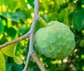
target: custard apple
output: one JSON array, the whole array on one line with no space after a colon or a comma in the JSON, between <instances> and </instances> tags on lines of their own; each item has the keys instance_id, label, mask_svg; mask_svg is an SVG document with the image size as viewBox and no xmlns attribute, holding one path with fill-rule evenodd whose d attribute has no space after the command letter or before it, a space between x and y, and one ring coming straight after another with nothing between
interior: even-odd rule
<instances>
[{"instance_id":1,"label":"custard apple","mask_svg":"<svg viewBox=\"0 0 84 71\"><path fill-rule=\"evenodd\" d=\"M74 35L67 25L64 24L60 22L56 21L53 21L49 22L47 27L40 28L35 34L34 37L34 42L35 46L38 51L39 52L47 57L59 59L62 59L69 55L73 50L75 46L75 42Z\"/></svg>"}]
</instances>

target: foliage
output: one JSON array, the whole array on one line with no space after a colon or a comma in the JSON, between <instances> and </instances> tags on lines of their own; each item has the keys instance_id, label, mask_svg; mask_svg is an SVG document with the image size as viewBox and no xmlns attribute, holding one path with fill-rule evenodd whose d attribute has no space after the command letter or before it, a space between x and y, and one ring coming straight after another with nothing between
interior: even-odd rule
<instances>
[{"instance_id":1,"label":"foliage","mask_svg":"<svg viewBox=\"0 0 84 71\"><path fill-rule=\"evenodd\" d=\"M40 1L39 6L39 14L46 22L50 22L52 20L57 20L64 23L69 26L72 31L73 32L75 36L76 46L72 54L67 57L64 59L60 60L47 58L44 56L40 54L36 51L38 56L40 60L46 68L49 71L67 71L65 70L72 71L84 71L84 0L38 0ZM34 8L33 1L35 0L4 0L0 0L0 45L10 41L23 35L30 29L33 18L33 14ZM0 51L0 67L3 66L3 69L1 70L0 71L5 71L5 67L6 69L6 71L18 71L16 70L22 71L22 69L24 66L27 53L28 49L29 39L27 39L22 41L21 41L15 45L13 43L12 48L13 48L17 49L13 52L15 52L15 56L18 57L13 60L13 58L11 57L9 57L10 52L6 52L8 53L8 55L4 55L6 54L1 50ZM38 67L35 62L31 59L30 58L29 66L29 70L27 71L40 71ZM42 27L42 26L38 21L36 27L35 31ZM18 58L24 62L23 63L23 64L18 65L18 64L14 63L19 61ZM9 47L11 46L6 46ZM16 61L14 62L15 59ZM6 66L5 64L6 62Z\"/></svg>"}]
</instances>

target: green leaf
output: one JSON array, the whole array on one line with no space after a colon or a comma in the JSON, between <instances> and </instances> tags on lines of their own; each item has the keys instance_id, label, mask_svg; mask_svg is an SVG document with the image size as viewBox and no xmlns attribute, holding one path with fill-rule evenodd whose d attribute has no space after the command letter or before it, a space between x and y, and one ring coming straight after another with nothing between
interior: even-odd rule
<instances>
[{"instance_id":1,"label":"green leaf","mask_svg":"<svg viewBox=\"0 0 84 71\"><path fill-rule=\"evenodd\" d=\"M82 5L84 5L84 0L81 0Z\"/></svg>"},{"instance_id":2,"label":"green leaf","mask_svg":"<svg viewBox=\"0 0 84 71\"><path fill-rule=\"evenodd\" d=\"M55 20L59 19L59 14L55 12L53 12L48 15L49 20L53 20L51 19Z\"/></svg>"},{"instance_id":3,"label":"green leaf","mask_svg":"<svg viewBox=\"0 0 84 71\"><path fill-rule=\"evenodd\" d=\"M24 13L20 11L16 13L19 18L24 21L26 20L26 17Z\"/></svg>"},{"instance_id":4,"label":"green leaf","mask_svg":"<svg viewBox=\"0 0 84 71\"><path fill-rule=\"evenodd\" d=\"M15 62L12 66L12 70L10 71L19 71L17 70L22 71L23 67L23 65L17 65Z\"/></svg>"},{"instance_id":5,"label":"green leaf","mask_svg":"<svg viewBox=\"0 0 84 71\"><path fill-rule=\"evenodd\" d=\"M10 0L12 1L8 0L6 0L4 1L6 5L7 5L9 9L14 10L17 6L17 0Z\"/></svg>"},{"instance_id":6,"label":"green leaf","mask_svg":"<svg viewBox=\"0 0 84 71\"><path fill-rule=\"evenodd\" d=\"M6 71L12 71L12 64L11 63L7 63L6 67Z\"/></svg>"},{"instance_id":7,"label":"green leaf","mask_svg":"<svg viewBox=\"0 0 84 71\"><path fill-rule=\"evenodd\" d=\"M4 28L1 17L0 20L0 33L1 35L4 31Z\"/></svg>"},{"instance_id":8,"label":"green leaf","mask_svg":"<svg viewBox=\"0 0 84 71\"><path fill-rule=\"evenodd\" d=\"M49 5L49 4L48 0L43 0L42 4L44 8L44 9L48 9Z\"/></svg>"},{"instance_id":9,"label":"green leaf","mask_svg":"<svg viewBox=\"0 0 84 71\"><path fill-rule=\"evenodd\" d=\"M65 22L67 25L68 19L68 13L67 8L63 9L62 9L59 15L59 19L61 22Z\"/></svg>"},{"instance_id":10,"label":"green leaf","mask_svg":"<svg viewBox=\"0 0 84 71\"><path fill-rule=\"evenodd\" d=\"M14 50L14 54L13 58L15 62L15 63L20 64L24 63L23 62L19 57L15 55L16 49Z\"/></svg>"},{"instance_id":11,"label":"green leaf","mask_svg":"<svg viewBox=\"0 0 84 71\"><path fill-rule=\"evenodd\" d=\"M0 0L0 5L3 5L4 4L4 0Z\"/></svg>"},{"instance_id":12,"label":"green leaf","mask_svg":"<svg viewBox=\"0 0 84 71\"><path fill-rule=\"evenodd\" d=\"M21 6L24 10L26 8L27 10L27 2L26 4L25 0L20 0L21 4Z\"/></svg>"},{"instance_id":13,"label":"green leaf","mask_svg":"<svg viewBox=\"0 0 84 71\"><path fill-rule=\"evenodd\" d=\"M79 45L82 47L84 47L84 39L80 41Z\"/></svg>"},{"instance_id":14,"label":"green leaf","mask_svg":"<svg viewBox=\"0 0 84 71\"><path fill-rule=\"evenodd\" d=\"M13 21L17 22L19 19L19 18L16 14L12 13L10 15L10 19Z\"/></svg>"},{"instance_id":15,"label":"green leaf","mask_svg":"<svg viewBox=\"0 0 84 71\"><path fill-rule=\"evenodd\" d=\"M12 44L7 46L1 49L2 52L6 55L12 57L14 57L14 53L16 48L16 43L14 43Z\"/></svg>"},{"instance_id":16,"label":"green leaf","mask_svg":"<svg viewBox=\"0 0 84 71\"><path fill-rule=\"evenodd\" d=\"M15 37L16 33L16 30L12 27L8 28L6 28L6 30L7 34L11 37ZM11 30L11 31L10 32L10 30Z\"/></svg>"},{"instance_id":17,"label":"green leaf","mask_svg":"<svg viewBox=\"0 0 84 71\"><path fill-rule=\"evenodd\" d=\"M0 71L6 71L5 60L4 56L0 50Z\"/></svg>"},{"instance_id":18,"label":"green leaf","mask_svg":"<svg viewBox=\"0 0 84 71\"><path fill-rule=\"evenodd\" d=\"M84 14L83 10L80 10L76 12L75 15L75 21L76 29L79 31L81 31L83 27L84 21Z\"/></svg>"},{"instance_id":19,"label":"green leaf","mask_svg":"<svg viewBox=\"0 0 84 71\"><path fill-rule=\"evenodd\" d=\"M24 63L23 62L19 57L15 56L13 58L15 62L15 63L20 64Z\"/></svg>"},{"instance_id":20,"label":"green leaf","mask_svg":"<svg viewBox=\"0 0 84 71\"><path fill-rule=\"evenodd\" d=\"M30 5L34 8L34 0L27 0Z\"/></svg>"},{"instance_id":21,"label":"green leaf","mask_svg":"<svg viewBox=\"0 0 84 71\"><path fill-rule=\"evenodd\" d=\"M2 15L3 16L7 19L11 19L13 21L17 22L19 19L18 15L16 13L8 12L3 12Z\"/></svg>"}]
</instances>

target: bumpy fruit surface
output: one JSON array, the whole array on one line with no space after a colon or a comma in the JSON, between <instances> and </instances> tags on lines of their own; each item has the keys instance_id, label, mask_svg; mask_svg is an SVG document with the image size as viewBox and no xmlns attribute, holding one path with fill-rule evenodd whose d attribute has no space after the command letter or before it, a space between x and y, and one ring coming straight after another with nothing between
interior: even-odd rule
<instances>
[{"instance_id":1,"label":"bumpy fruit surface","mask_svg":"<svg viewBox=\"0 0 84 71\"><path fill-rule=\"evenodd\" d=\"M34 39L34 43L36 48L39 52L47 57L59 59L62 59L69 55L73 50L75 46L75 42L74 35L67 25L64 24L57 21L51 21L50 24L49 22L47 27L44 27L38 30L35 34Z\"/></svg>"}]
</instances>

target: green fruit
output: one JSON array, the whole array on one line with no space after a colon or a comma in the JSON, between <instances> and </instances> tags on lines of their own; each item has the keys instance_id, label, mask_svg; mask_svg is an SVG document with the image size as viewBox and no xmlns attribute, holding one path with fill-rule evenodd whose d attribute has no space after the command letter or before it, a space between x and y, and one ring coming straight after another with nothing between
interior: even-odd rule
<instances>
[{"instance_id":1,"label":"green fruit","mask_svg":"<svg viewBox=\"0 0 84 71\"><path fill-rule=\"evenodd\" d=\"M69 28L69 27L64 24L57 21L51 21L50 24L49 22L47 27L44 27L38 30L35 34L34 39L34 43L36 48L39 52L47 57L59 59L62 59L69 55L73 50L75 46L75 42L74 35L70 29Z\"/></svg>"}]
</instances>

